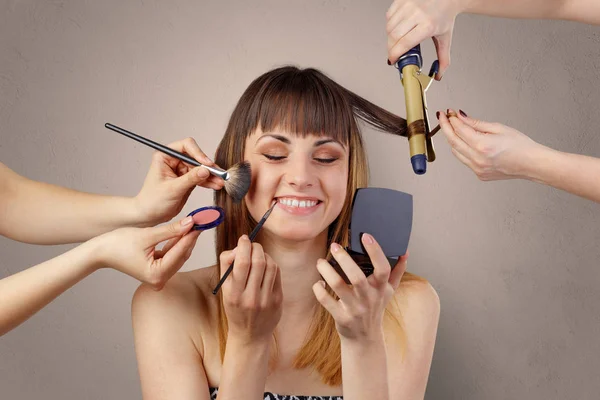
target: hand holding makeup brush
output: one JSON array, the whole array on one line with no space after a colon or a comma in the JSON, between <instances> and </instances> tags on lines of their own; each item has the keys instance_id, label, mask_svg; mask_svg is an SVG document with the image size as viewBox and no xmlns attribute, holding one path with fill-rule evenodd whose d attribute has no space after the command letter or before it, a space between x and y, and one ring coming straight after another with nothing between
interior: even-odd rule
<instances>
[{"instance_id":1,"label":"hand holding makeup brush","mask_svg":"<svg viewBox=\"0 0 600 400\"><path fill-rule=\"evenodd\" d=\"M232 262L236 263L230 275L222 285L223 301L229 324L229 335L250 342L257 340L270 339L273 332L281 316L282 288L279 268L268 254L264 253L262 246L257 242L252 243L247 235L243 235L238 242L238 246L232 250L221 253L220 258L221 273L225 272Z\"/></svg>"},{"instance_id":2,"label":"hand holding makeup brush","mask_svg":"<svg viewBox=\"0 0 600 400\"><path fill-rule=\"evenodd\" d=\"M252 243L247 235L242 235L235 249L220 254L220 269L222 276L234 261L235 265L230 276L223 282L219 295L223 295L223 304L228 323L228 330L225 354L220 376L219 398L262 398L266 381L272 337L274 331L282 315L282 285L280 271L278 267L268 254L264 253L262 246L257 243Z\"/></svg>"},{"instance_id":3,"label":"hand holding makeup brush","mask_svg":"<svg viewBox=\"0 0 600 400\"><path fill-rule=\"evenodd\" d=\"M180 160L157 151L153 155L150 168L142 188L136 197L136 201L146 220L151 225L168 221L178 214L182 209L194 188L198 186L218 190L222 188L224 184L223 180L210 174L206 168L200 167L192 167ZM208 166L216 166L200 148L194 139L188 138L167 145L168 147L190 156Z\"/></svg>"}]
</instances>

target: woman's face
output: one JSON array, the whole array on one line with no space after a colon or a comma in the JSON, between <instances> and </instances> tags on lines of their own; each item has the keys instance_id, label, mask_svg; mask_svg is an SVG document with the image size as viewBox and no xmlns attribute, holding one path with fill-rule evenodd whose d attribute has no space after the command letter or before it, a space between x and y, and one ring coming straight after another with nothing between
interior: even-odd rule
<instances>
[{"instance_id":1,"label":"woman's face","mask_svg":"<svg viewBox=\"0 0 600 400\"><path fill-rule=\"evenodd\" d=\"M246 203L251 216L258 222L275 199L277 204L263 228L274 235L289 240L301 241L313 239L329 227L341 212L346 196L348 173L348 149L340 143L327 136L309 135L304 138L282 131L264 133L258 130L246 139L244 159L250 161L252 172L252 185L246 197Z\"/></svg>"}]
</instances>

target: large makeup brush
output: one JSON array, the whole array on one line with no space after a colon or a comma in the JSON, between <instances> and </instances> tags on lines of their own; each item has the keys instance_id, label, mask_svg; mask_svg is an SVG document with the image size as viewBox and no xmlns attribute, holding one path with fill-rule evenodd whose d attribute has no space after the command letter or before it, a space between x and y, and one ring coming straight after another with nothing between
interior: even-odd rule
<instances>
[{"instance_id":1,"label":"large makeup brush","mask_svg":"<svg viewBox=\"0 0 600 400\"><path fill-rule=\"evenodd\" d=\"M224 187L229 196L237 203L245 196L249 189L251 181L251 173L250 164L245 161L237 164L226 171L221 169L204 165L185 154L179 152L168 147L109 123L105 123L105 127L157 150L191 165L204 167L213 175L223 179L224 181Z\"/></svg>"},{"instance_id":2,"label":"large makeup brush","mask_svg":"<svg viewBox=\"0 0 600 400\"><path fill-rule=\"evenodd\" d=\"M269 216L277 203L276 201L273 201L272 205L266 212L256 226L252 231L249 236L250 242L253 242L258 233ZM213 290L213 294L216 295L218 291L232 271L234 266L234 262L232 262L219 282Z\"/></svg>"}]
</instances>

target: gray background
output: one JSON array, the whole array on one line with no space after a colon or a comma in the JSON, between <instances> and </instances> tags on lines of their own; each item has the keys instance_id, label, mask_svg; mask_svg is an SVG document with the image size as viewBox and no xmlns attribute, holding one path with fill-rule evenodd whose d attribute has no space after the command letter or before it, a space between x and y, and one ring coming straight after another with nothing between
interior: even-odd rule
<instances>
[{"instance_id":1,"label":"gray background","mask_svg":"<svg viewBox=\"0 0 600 400\"><path fill-rule=\"evenodd\" d=\"M286 63L318 67L342 84L391 111L404 115L404 97L396 71L386 65L385 13L391 1L135 1L106 0L93 2L69 1L0 1L0 160L27 177L90 192L136 195L149 166L151 151L102 127L107 121L167 143L191 135L208 154L213 154L235 103L252 79L269 69ZM600 392L600 299L598 263L600 256L600 205L541 185L522 181L483 183L453 157L442 135L435 138L439 158L425 176L415 177L410 168L406 140L367 130L366 135L373 186L384 186L413 193L416 203L409 269L428 278L441 296L442 311L437 343L427 394L427 399L592 399ZM442 82L434 82L429 92L430 109L461 108L474 117L503 122L556 149L599 157L600 95L600 29L567 22L502 20L475 16L458 16L453 45L453 64ZM79 284L19 328L0 338L0 398L5 399L120 399L140 398L130 319L129 302L138 282L112 271L100 271ZM0 238L0 278L62 253L71 246L31 246ZM212 233L203 234L186 270L214 263ZM211 203L212 192L196 190L183 212ZM431 40L424 47L427 70L434 56Z\"/></svg>"}]
</instances>

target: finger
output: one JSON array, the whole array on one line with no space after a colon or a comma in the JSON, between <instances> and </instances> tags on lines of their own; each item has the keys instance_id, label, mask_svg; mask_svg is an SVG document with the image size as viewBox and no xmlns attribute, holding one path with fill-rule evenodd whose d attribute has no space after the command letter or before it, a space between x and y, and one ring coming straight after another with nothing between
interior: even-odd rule
<instances>
[{"instance_id":1,"label":"finger","mask_svg":"<svg viewBox=\"0 0 600 400\"><path fill-rule=\"evenodd\" d=\"M259 294L264 275L266 266L266 261L264 253L262 247L259 243L252 243L251 258L251 264L248 279L246 285L246 289L252 293Z\"/></svg>"},{"instance_id":2,"label":"finger","mask_svg":"<svg viewBox=\"0 0 600 400\"><path fill-rule=\"evenodd\" d=\"M386 18L388 18L388 19L404 4L400 4L404 2L396 1L393 2L386 12Z\"/></svg>"},{"instance_id":3,"label":"finger","mask_svg":"<svg viewBox=\"0 0 600 400\"><path fill-rule=\"evenodd\" d=\"M266 266L261 286L261 290L265 293L270 294L273 290L276 278L277 273L277 269L279 268L275 262L269 255L265 253Z\"/></svg>"},{"instance_id":4,"label":"finger","mask_svg":"<svg viewBox=\"0 0 600 400\"><path fill-rule=\"evenodd\" d=\"M201 163L209 166L213 166L214 162L202 151L196 142L193 138L190 137L185 139L174 142L167 146L182 153L187 154L191 156L197 161Z\"/></svg>"},{"instance_id":5,"label":"finger","mask_svg":"<svg viewBox=\"0 0 600 400\"><path fill-rule=\"evenodd\" d=\"M342 312L341 305L337 300L332 297L326 289L324 281L319 281L314 284L312 288L316 298L319 302L332 316L335 320L339 320Z\"/></svg>"},{"instance_id":6,"label":"finger","mask_svg":"<svg viewBox=\"0 0 600 400\"><path fill-rule=\"evenodd\" d=\"M477 131L483 133L493 133L498 134L503 132L507 128L502 124L493 122L489 122L469 117L463 112L459 112L458 118L462 121L467 125Z\"/></svg>"},{"instance_id":7,"label":"finger","mask_svg":"<svg viewBox=\"0 0 600 400\"><path fill-rule=\"evenodd\" d=\"M477 132L471 127L463 122L458 116L453 116L449 118L449 121L452 126L454 131L470 148L474 148L481 139L481 134Z\"/></svg>"},{"instance_id":8,"label":"finger","mask_svg":"<svg viewBox=\"0 0 600 400\"><path fill-rule=\"evenodd\" d=\"M389 277L388 281L391 285L395 292L399 286L403 275L406 270L408 257L408 253L399 258L392 271Z\"/></svg>"},{"instance_id":9,"label":"finger","mask_svg":"<svg viewBox=\"0 0 600 400\"><path fill-rule=\"evenodd\" d=\"M233 269L231 273L232 289L235 293L242 293L245 289L251 266L251 243L247 235L243 235L238 241L238 245L236 249L236 254ZM230 266L224 266L225 270L223 272Z\"/></svg>"},{"instance_id":10,"label":"finger","mask_svg":"<svg viewBox=\"0 0 600 400\"><path fill-rule=\"evenodd\" d=\"M275 262L265 253L266 266L260 291L261 304L269 304L274 292L275 283L277 279L278 273L280 275L279 268Z\"/></svg>"},{"instance_id":11,"label":"finger","mask_svg":"<svg viewBox=\"0 0 600 400\"><path fill-rule=\"evenodd\" d=\"M158 258L162 258L164 254L176 244L181 238L181 236L177 236L177 237L171 239L159 250L155 250L155 257Z\"/></svg>"},{"instance_id":12,"label":"finger","mask_svg":"<svg viewBox=\"0 0 600 400\"><path fill-rule=\"evenodd\" d=\"M345 282L342 278L335 270L327 261L323 259L319 259L317 262L317 268L322 277L333 290L339 298L347 304L352 304L354 301L354 294L352 290Z\"/></svg>"},{"instance_id":13,"label":"finger","mask_svg":"<svg viewBox=\"0 0 600 400\"><path fill-rule=\"evenodd\" d=\"M374 268L373 273L369 279L375 282L377 286L382 286L389 281L388 280L390 274L391 268L390 264L381 248L373 236L367 233L364 233L361 238L363 244L368 254Z\"/></svg>"},{"instance_id":14,"label":"finger","mask_svg":"<svg viewBox=\"0 0 600 400\"><path fill-rule=\"evenodd\" d=\"M231 264L234 262L236 253L237 251L237 247L232 250L228 251L224 251L220 254L219 258L220 272L220 277L222 277Z\"/></svg>"},{"instance_id":15,"label":"finger","mask_svg":"<svg viewBox=\"0 0 600 400\"><path fill-rule=\"evenodd\" d=\"M416 46L417 43L413 44L402 40L407 33L414 29L417 25L416 21L412 19L408 19L400 22L388 35L388 49L390 61L393 65L397 61L399 57L406 53L409 50ZM401 46L400 50L397 46L400 40Z\"/></svg>"},{"instance_id":16,"label":"finger","mask_svg":"<svg viewBox=\"0 0 600 400\"><path fill-rule=\"evenodd\" d=\"M448 142L451 147L468 158L475 158L475 153L456 133L453 126L445 114L441 112L437 113L441 129Z\"/></svg>"},{"instance_id":17,"label":"finger","mask_svg":"<svg viewBox=\"0 0 600 400\"><path fill-rule=\"evenodd\" d=\"M155 260L153 268L160 277L159 284L155 285L158 289L162 288L167 281L181 268L191 255L201 231L193 231L183 237L170 249L165 253L163 257Z\"/></svg>"},{"instance_id":18,"label":"finger","mask_svg":"<svg viewBox=\"0 0 600 400\"><path fill-rule=\"evenodd\" d=\"M177 164L176 171L178 176L182 176L186 174L190 169L187 165L181 162Z\"/></svg>"},{"instance_id":19,"label":"finger","mask_svg":"<svg viewBox=\"0 0 600 400\"><path fill-rule=\"evenodd\" d=\"M367 279L365 274L358 266L349 254L337 243L332 243L331 248L331 252L333 256L338 263L343 272L345 273L353 287L362 292L365 290L368 285Z\"/></svg>"},{"instance_id":20,"label":"finger","mask_svg":"<svg viewBox=\"0 0 600 400\"><path fill-rule=\"evenodd\" d=\"M451 150L453 154L458 160L469 168L474 171L474 163L472 162L466 157L460 153L456 150L452 148Z\"/></svg>"},{"instance_id":21,"label":"finger","mask_svg":"<svg viewBox=\"0 0 600 400\"><path fill-rule=\"evenodd\" d=\"M433 41L435 46L439 63L439 69L436 75L436 80L441 80L445 72L450 65L450 52L452 36L452 32L439 36L433 37Z\"/></svg>"},{"instance_id":22,"label":"finger","mask_svg":"<svg viewBox=\"0 0 600 400\"><path fill-rule=\"evenodd\" d=\"M197 167L192 169L187 173L174 180L173 184L172 184L176 191L181 192L187 191L193 188L206 182L210 175L209 171L203 167Z\"/></svg>"},{"instance_id":23,"label":"finger","mask_svg":"<svg viewBox=\"0 0 600 400\"><path fill-rule=\"evenodd\" d=\"M211 175L207 181L208 184L214 184L217 190L223 188L224 184L225 183L223 179L215 176L213 175Z\"/></svg>"},{"instance_id":24,"label":"finger","mask_svg":"<svg viewBox=\"0 0 600 400\"><path fill-rule=\"evenodd\" d=\"M389 51L389 55L390 61L395 60L420 43L432 36L432 32L431 28L427 25L422 24L416 26L405 35L397 41Z\"/></svg>"},{"instance_id":25,"label":"finger","mask_svg":"<svg viewBox=\"0 0 600 400\"><path fill-rule=\"evenodd\" d=\"M406 6L398 8L390 18L388 18L386 25L386 32L388 36L388 50L390 50L397 42L417 25L418 21L414 16L414 8L412 9Z\"/></svg>"},{"instance_id":26,"label":"finger","mask_svg":"<svg viewBox=\"0 0 600 400\"><path fill-rule=\"evenodd\" d=\"M281 270L278 266L276 269L276 273L275 280L273 286L273 295L283 296L282 295L282 287Z\"/></svg>"},{"instance_id":27,"label":"finger","mask_svg":"<svg viewBox=\"0 0 600 400\"><path fill-rule=\"evenodd\" d=\"M145 228L148 241L150 246L155 246L163 241L174 238L178 236L182 236L186 233L192 228L193 224L192 217L187 217L182 220L170 223L155 227Z\"/></svg>"}]
</instances>

